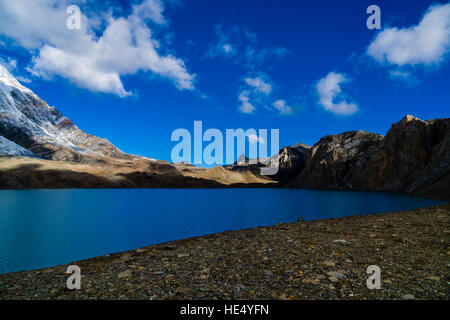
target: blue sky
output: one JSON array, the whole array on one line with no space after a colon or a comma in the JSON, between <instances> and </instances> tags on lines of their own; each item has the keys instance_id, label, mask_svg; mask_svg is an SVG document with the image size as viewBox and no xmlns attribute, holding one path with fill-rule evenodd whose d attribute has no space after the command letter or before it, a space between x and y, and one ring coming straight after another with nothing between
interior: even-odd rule
<instances>
[{"instance_id":1,"label":"blue sky","mask_svg":"<svg viewBox=\"0 0 450 320\"><path fill-rule=\"evenodd\" d=\"M202 120L204 129L217 128L224 131L228 128L280 129L280 145L288 145L300 142L311 145L325 135L360 129L385 135L391 124L409 113L423 119L449 117L449 97L450 4L446 1L309 1L268 0L264 1L152 0L126 2L114 1L23 1L0 2L0 60L22 83L74 121L82 130L108 139L123 151L169 161L172 148L176 143L170 141L171 132L178 128L193 129L193 120ZM68 30L65 24L67 18L66 7L72 4L79 5L82 15L80 30ZM369 30L366 26L367 6L377 4L381 10L381 30Z\"/></svg>"}]
</instances>

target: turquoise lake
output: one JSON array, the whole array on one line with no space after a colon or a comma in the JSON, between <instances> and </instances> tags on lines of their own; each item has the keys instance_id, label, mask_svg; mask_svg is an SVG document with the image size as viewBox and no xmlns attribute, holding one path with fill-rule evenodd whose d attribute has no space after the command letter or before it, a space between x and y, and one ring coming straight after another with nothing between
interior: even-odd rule
<instances>
[{"instance_id":1,"label":"turquoise lake","mask_svg":"<svg viewBox=\"0 0 450 320\"><path fill-rule=\"evenodd\" d=\"M81 190L75 189L53 190L0 190L0 273L34 269L53 266L91 257L132 249L173 240L225 231L272 225L277 223L297 221L300 215L306 220L312 220L352 215L413 209L443 203L439 201L419 198L398 194L368 192L324 191L291 189L135 189Z\"/></svg>"}]
</instances>

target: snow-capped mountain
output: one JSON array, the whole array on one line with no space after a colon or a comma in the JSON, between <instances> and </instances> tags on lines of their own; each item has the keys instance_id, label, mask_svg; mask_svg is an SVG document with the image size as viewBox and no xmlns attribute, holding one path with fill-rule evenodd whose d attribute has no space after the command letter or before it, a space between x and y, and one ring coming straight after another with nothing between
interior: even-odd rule
<instances>
[{"instance_id":1,"label":"snow-capped mountain","mask_svg":"<svg viewBox=\"0 0 450 320\"><path fill-rule=\"evenodd\" d=\"M35 157L34 153L18 145L2 136L0 136L0 156L18 156L31 157Z\"/></svg>"},{"instance_id":2,"label":"snow-capped mountain","mask_svg":"<svg viewBox=\"0 0 450 320\"><path fill-rule=\"evenodd\" d=\"M0 65L0 155L12 155L37 156L45 159L75 161L88 161L104 157L124 159L133 158L118 149L107 140L87 134L78 128L71 120L49 105L29 89L20 84L4 67Z\"/></svg>"}]
</instances>

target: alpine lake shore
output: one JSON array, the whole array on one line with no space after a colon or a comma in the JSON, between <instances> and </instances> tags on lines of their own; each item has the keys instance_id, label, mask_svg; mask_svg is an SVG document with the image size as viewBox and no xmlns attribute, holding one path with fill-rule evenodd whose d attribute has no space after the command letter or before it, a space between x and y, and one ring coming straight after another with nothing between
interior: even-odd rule
<instances>
[{"instance_id":1,"label":"alpine lake shore","mask_svg":"<svg viewBox=\"0 0 450 320\"><path fill-rule=\"evenodd\" d=\"M361 215L321 220L279 224L272 226L225 232L170 242L33 271L25 271L0 275L0 299L153 299L371 299L448 299L450 279L450 203L442 205L407 211ZM66 272L68 265L78 265L81 270L81 290L69 290L66 285L69 276ZM368 289L367 280L370 276L366 269L373 264L381 269L381 289Z\"/></svg>"}]
</instances>

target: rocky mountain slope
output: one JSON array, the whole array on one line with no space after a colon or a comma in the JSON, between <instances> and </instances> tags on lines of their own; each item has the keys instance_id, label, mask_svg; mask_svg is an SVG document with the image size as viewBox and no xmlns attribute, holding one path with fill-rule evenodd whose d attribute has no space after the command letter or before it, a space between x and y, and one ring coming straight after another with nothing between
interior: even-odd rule
<instances>
[{"instance_id":1,"label":"rocky mountain slope","mask_svg":"<svg viewBox=\"0 0 450 320\"><path fill-rule=\"evenodd\" d=\"M444 198L450 199L450 118L423 121L412 116L406 116L400 121L394 124L385 137L363 131L349 132L325 137L313 146L311 157L304 170L288 185L292 187L330 189L341 189L383 191L402 192L411 194Z\"/></svg>"},{"instance_id":2,"label":"rocky mountain slope","mask_svg":"<svg viewBox=\"0 0 450 320\"><path fill-rule=\"evenodd\" d=\"M275 176L278 180L283 181L289 180L302 172L307 164L311 156L312 147L308 146L300 143L292 146L284 147L280 152L277 159L279 163L279 170L276 176Z\"/></svg>"},{"instance_id":3,"label":"rocky mountain slope","mask_svg":"<svg viewBox=\"0 0 450 320\"><path fill-rule=\"evenodd\" d=\"M108 141L92 135L87 134L81 130L70 120L53 107L51 107L30 90L19 83L4 67L0 66L0 136L31 152L36 156L44 159L70 161L89 161L103 157L110 157L116 159L130 159L134 157L125 154L119 150ZM0 152L6 154L5 150L1 147Z\"/></svg>"},{"instance_id":4,"label":"rocky mountain slope","mask_svg":"<svg viewBox=\"0 0 450 320\"><path fill-rule=\"evenodd\" d=\"M35 157L34 153L24 148L9 140L2 136L0 136L0 156L3 155L16 156Z\"/></svg>"},{"instance_id":5,"label":"rocky mountain slope","mask_svg":"<svg viewBox=\"0 0 450 320\"><path fill-rule=\"evenodd\" d=\"M300 173L305 167L311 155L311 147L301 143L291 146L286 146L281 149L279 153L269 158L259 158L255 161L249 161L251 160L242 154L234 164L225 166L226 169L242 173L250 171L256 173L260 172L262 168L267 168L271 167L274 168L278 166L277 174L271 175L271 178L277 181L282 185L285 183L290 181Z\"/></svg>"}]
</instances>

